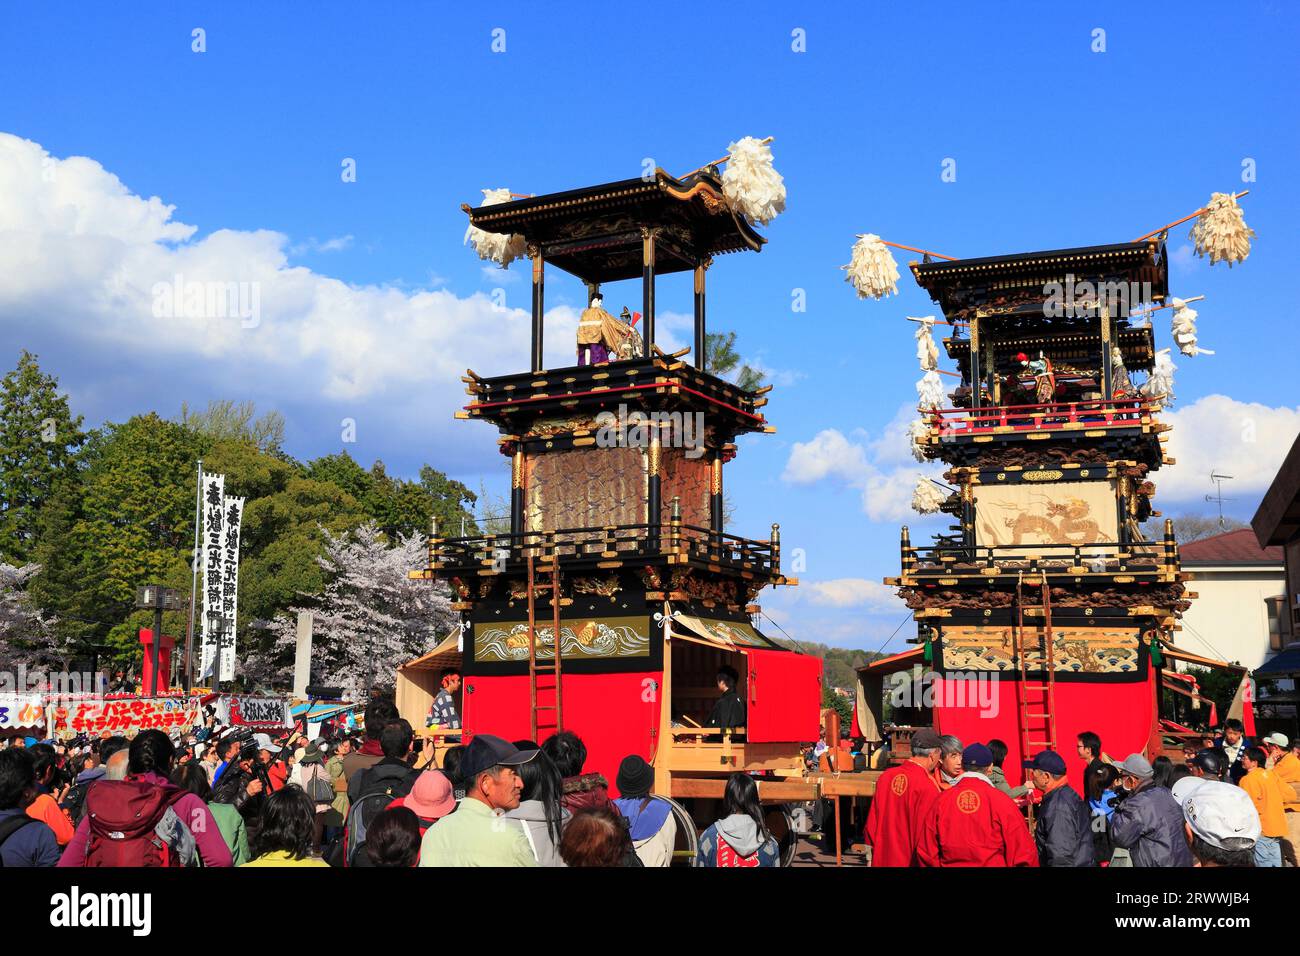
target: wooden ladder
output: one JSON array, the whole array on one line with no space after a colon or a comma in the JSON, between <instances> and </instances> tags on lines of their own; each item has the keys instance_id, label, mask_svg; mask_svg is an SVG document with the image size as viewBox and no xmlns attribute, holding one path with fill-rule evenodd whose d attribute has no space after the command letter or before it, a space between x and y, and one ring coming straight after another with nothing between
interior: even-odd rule
<instances>
[{"instance_id":1,"label":"wooden ladder","mask_svg":"<svg viewBox=\"0 0 1300 956\"><path fill-rule=\"evenodd\" d=\"M1041 583L1041 605L1043 612L1042 645L1033 649L1039 653L1039 661L1046 676L1037 683L1031 683L1024 636L1023 577L1018 575L1016 593L1017 621L1015 631L1015 651L1019 670L1018 719L1021 741L1022 759L1028 759L1040 749L1057 750L1057 740L1054 703L1055 681L1054 646L1052 626L1050 588L1044 571Z\"/></svg>"},{"instance_id":2,"label":"wooden ladder","mask_svg":"<svg viewBox=\"0 0 1300 956\"><path fill-rule=\"evenodd\" d=\"M533 553L529 553L527 561L528 577L528 631L529 653L530 719L531 740L539 742L539 713L545 711L555 711L554 733L563 731L562 690L562 670L559 571L557 554L552 554L550 572L551 580L549 584L537 584ZM549 591L552 608L553 655L550 661L539 661L537 656L535 595L538 590ZM553 691L554 704L544 704L539 702L539 691ZM539 687L538 675L552 675L553 687Z\"/></svg>"}]
</instances>

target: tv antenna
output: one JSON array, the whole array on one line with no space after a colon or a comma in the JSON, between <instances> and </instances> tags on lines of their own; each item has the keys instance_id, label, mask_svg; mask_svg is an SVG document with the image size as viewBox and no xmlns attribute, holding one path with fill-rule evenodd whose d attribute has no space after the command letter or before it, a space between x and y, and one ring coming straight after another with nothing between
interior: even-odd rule
<instances>
[{"instance_id":1,"label":"tv antenna","mask_svg":"<svg viewBox=\"0 0 1300 956\"><path fill-rule=\"evenodd\" d=\"M1223 514L1223 505L1224 499L1222 495L1222 481L1227 480L1231 480L1234 476L1219 474L1213 470L1209 478L1216 485L1216 493L1212 495L1210 494L1205 495L1205 502L1217 502L1219 514L1218 522L1221 530L1227 529ZM1228 501L1234 500L1229 497Z\"/></svg>"}]
</instances>

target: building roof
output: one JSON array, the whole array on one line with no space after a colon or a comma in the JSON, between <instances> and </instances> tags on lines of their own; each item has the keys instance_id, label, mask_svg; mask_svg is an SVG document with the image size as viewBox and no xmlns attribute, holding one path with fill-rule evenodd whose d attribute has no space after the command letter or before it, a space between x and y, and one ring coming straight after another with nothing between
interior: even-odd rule
<instances>
[{"instance_id":1,"label":"building roof","mask_svg":"<svg viewBox=\"0 0 1300 956\"><path fill-rule=\"evenodd\" d=\"M1262 501L1251 523L1260 545L1284 545L1300 533L1300 436L1298 436Z\"/></svg>"},{"instance_id":2,"label":"building roof","mask_svg":"<svg viewBox=\"0 0 1300 956\"><path fill-rule=\"evenodd\" d=\"M1079 282L1101 279L1151 283L1151 298L1162 298L1168 294L1168 262L1164 244L1156 240L932 262L910 262L909 266L916 281L951 319L958 309L976 303L990 302L1014 286L1045 288L1045 282L1063 282L1070 276ZM1030 311L1042 312L1041 307Z\"/></svg>"},{"instance_id":3,"label":"building roof","mask_svg":"<svg viewBox=\"0 0 1300 956\"><path fill-rule=\"evenodd\" d=\"M1282 677L1300 675L1300 643L1286 648L1254 671L1255 676L1276 677Z\"/></svg>"},{"instance_id":4,"label":"building roof","mask_svg":"<svg viewBox=\"0 0 1300 956\"><path fill-rule=\"evenodd\" d=\"M1179 547L1182 563L1189 566L1232 565L1283 565L1283 548L1274 546L1261 548L1253 530L1249 528L1240 528L1195 541Z\"/></svg>"},{"instance_id":5,"label":"building roof","mask_svg":"<svg viewBox=\"0 0 1300 956\"><path fill-rule=\"evenodd\" d=\"M642 227L659 227L655 268L658 275L693 269L701 262L716 255L745 250L759 251L766 241L743 216L737 215L724 195L720 176L712 166L678 179L657 168L653 177L631 179L474 208L462 205L473 226L491 233L522 235L527 242L539 246L545 261L592 284L640 277L642 273Z\"/></svg>"}]
</instances>

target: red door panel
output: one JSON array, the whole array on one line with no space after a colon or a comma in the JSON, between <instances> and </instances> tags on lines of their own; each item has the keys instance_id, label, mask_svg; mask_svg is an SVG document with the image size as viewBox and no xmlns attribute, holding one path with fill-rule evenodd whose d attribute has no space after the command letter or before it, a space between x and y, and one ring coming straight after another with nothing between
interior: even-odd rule
<instances>
[{"instance_id":1,"label":"red door panel","mask_svg":"<svg viewBox=\"0 0 1300 956\"><path fill-rule=\"evenodd\" d=\"M743 652L748 660L747 689L747 740L755 742L813 742L819 738L822 683L822 660L818 657L785 651L765 650L745 648Z\"/></svg>"}]
</instances>

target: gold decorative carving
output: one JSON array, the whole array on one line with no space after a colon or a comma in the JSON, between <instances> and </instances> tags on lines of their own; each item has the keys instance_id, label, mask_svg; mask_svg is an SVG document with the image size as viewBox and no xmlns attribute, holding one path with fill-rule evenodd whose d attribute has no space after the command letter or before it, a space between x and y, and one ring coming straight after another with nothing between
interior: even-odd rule
<instances>
[{"instance_id":1,"label":"gold decorative carving","mask_svg":"<svg viewBox=\"0 0 1300 956\"><path fill-rule=\"evenodd\" d=\"M1027 481L1055 481L1060 480L1063 476L1063 472L1059 470L1033 470L1022 473L1022 480Z\"/></svg>"},{"instance_id":2,"label":"gold decorative carving","mask_svg":"<svg viewBox=\"0 0 1300 956\"><path fill-rule=\"evenodd\" d=\"M617 574L611 574L605 577L576 577L572 579L572 589L575 594L596 594L603 597L612 597L622 589Z\"/></svg>"}]
</instances>

